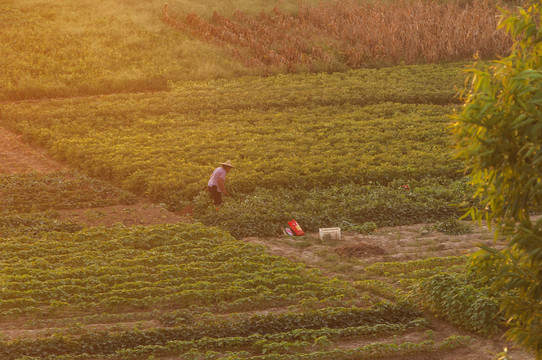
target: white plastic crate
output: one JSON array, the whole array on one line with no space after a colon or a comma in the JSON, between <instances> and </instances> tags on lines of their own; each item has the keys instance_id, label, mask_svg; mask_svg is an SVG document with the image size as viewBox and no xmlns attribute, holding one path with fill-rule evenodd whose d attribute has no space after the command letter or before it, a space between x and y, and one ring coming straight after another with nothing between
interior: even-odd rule
<instances>
[{"instance_id":1,"label":"white plastic crate","mask_svg":"<svg viewBox=\"0 0 542 360\"><path fill-rule=\"evenodd\" d=\"M341 229L337 227L333 228L320 228L319 231L319 235L321 240L341 240Z\"/></svg>"}]
</instances>

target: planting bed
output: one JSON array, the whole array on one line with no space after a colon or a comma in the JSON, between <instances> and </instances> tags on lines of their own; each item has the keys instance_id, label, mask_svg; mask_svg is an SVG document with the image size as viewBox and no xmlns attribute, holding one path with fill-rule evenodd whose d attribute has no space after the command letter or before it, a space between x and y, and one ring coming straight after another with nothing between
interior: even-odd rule
<instances>
[{"instance_id":1,"label":"planting bed","mask_svg":"<svg viewBox=\"0 0 542 360\"><path fill-rule=\"evenodd\" d=\"M426 225L386 228L366 235L344 232L341 242L321 242L316 232L301 238L249 238L239 242L223 231L186 224L145 227L84 228L84 218L74 218L80 224L59 222L45 212L42 217L30 214L2 216L2 298L0 302L2 321L0 351L4 359L146 359L153 355L155 359L182 358L325 359L375 358L442 359L488 359L502 348L502 342L481 337L428 316L398 301L404 289L399 282L405 269L431 270L437 265L463 266L465 260L455 255L473 250L472 243L476 241L490 241L490 234L477 231L473 234L451 236L425 231ZM339 257L334 250L385 247L387 254L367 254L356 259ZM116 215L111 206L90 209L103 214L92 219L93 224L108 224ZM528 360L529 356L510 346L512 353ZM143 208L136 216L149 216L150 208ZM443 259L439 261L423 260L422 255ZM207 276L197 275L196 271L207 271ZM171 217L172 224L181 219ZM129 209L132 205L117 205Z\"/></svg>"}]
</instances>

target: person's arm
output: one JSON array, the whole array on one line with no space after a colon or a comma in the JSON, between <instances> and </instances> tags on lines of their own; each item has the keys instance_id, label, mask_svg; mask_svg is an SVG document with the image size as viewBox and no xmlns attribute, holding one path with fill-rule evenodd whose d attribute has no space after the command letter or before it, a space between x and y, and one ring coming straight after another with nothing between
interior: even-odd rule
<instances>
[{"instance_id":1,"label":"person's arm","mask_svg":"<svg viewBox=\"0 0 542 360\"><path fill-rule=\"evenodd\" d=\"M218 181L218 186L221 191L224 194L222 195L227 195L227 192L225 188L225 182L223 178L219 178Z\"/></svg>"}]
</instances>

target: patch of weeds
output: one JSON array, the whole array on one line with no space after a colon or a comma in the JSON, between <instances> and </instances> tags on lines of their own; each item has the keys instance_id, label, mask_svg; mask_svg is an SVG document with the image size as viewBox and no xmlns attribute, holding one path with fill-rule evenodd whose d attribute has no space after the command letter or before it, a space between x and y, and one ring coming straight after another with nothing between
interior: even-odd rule
<instances>
[{"instance_id":1,"label":"patch of weeds","mask_svg":"<svg viewBox=\"0 0 542 360\"><path fill-rule=\"evenodd\" d=\"M87 333L88 332L84 325L81 323L73 323L75 324L71 324L69 328L65 331L69 334L72 335L82 335Z\"/></svg>"},{"instance_id":2,"label":"patch of weeds","mask_svg":"<svg viewBox=\"0 0 542 360\"><path fill-rule=\"evenodd\" d=\"M360 225L351 225L347 227L347 230L355 232L362 234L369 234L375 232L378 227L376 223L372 222L366 222Z\"/></svg>"},{"instance_id":3,"label":"patch of weeds","mask_svg":"<svg viewBox=\"0 0 542 360\"><path fill-rule=\"evenodd\" d=\"M348 263L337 263L339 264L334 265L332 269L333 270L337 272L341 272L342 273L351 271L354 267L352 264Z\"/></svg>"},{"instance_id":4,"label":"patch of weeds","mask_svg":"<svg viewBox=\"0 0 542 360\"><path fill-rule=\"evenodd\" d=\"M425 226L420 230L422 235L437 231L447 235L461 235L466 234L473 233L472 227L463 223L457 219L452 217L445 220L441 222L437 222L433 225Z\"/></svg>"},{"instance_id":5,"label":"patch of weeds","mask_svg":"<svg viewBox=\"0 0 542 360\"><path fill-rule=\"evenodd\" d=\"M106 215L106 213L102 211L94 209L89 209L84 212L85 217L89 220L91 221L95 221L105 217Z\"/></svg>"},{"instance_id":6,"label":"patch of weeds","mask_svg":"<svg viewBox=\"0 0 542 360\"><path fill-rule=\"evenodd\" d=\"M441 243L442 244L438 244L432 245L429 247L429 250L434 251L440 251L445 249L445 245Z\"/></svg>"},{"instance_id":7,"label":"patch of weeds","mask_svg":"<svg viewBox=\"0 0 542 360\"><path fill-rule=\"evenodd\" d=\"M336 254L335 253L326 251L324 255L322 260L327 263L330 264L338 264L342 262L341 258Z\"/></svg>"},{"instance_id":8,"label":"patch of weeds","mask_svg":"<svg viewBox=\"0 0 542 360\"><path fill-rule=\"evenodd\" d=\"M314 245L313 241L310 240L312 239L304 239L302 240L301 240L293 242L293 247L300 249L304 249L310 247Z\"/></svg>"},{"instance_id":9,"label":"patch of weeds","mask_svg":"<svg viewBox=\"0 0 542 360\"><path fill-rule=\"evenodd\" d=\"M336 254L328 249L322 249L316 252L316 254L318 257L317 264L323 268L334 271L338 271L337 269L344 261ZM349 264L348 267L352 267Z\"/></svg>"}]
</instances>

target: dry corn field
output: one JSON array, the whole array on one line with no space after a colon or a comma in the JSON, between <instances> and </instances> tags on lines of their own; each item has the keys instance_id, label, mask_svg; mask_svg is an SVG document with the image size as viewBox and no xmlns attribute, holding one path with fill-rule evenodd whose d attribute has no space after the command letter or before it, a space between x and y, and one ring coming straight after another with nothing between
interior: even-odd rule
<instances>
[{"instance_id":1,"label":"dry corn field","mask_svg":"<svg viewBox=\"0 0 542 360\"><path fill-rule=\"evenodd\" d=\"M298 71L302 70L315 71L357 68L379 64L397 64L432 63L470 59L476 54L480 59L492 59L506 54L511 45L511 39L502 31L496 31L500 13L493 1L475 0L467 3L453 2L444 3L415 1L405 1L362 4L347 0L342 0L311 6L300 3L298 14L294 16L277 8L271 13L262 13L252 16L237 10L230 19L217 13L209 21L195 14L190 14L182 19L178 18L166 4L164 8L164 20L172 26L203 40L218 44L230 50L235 58L248 66L259 68L268 72L275 70Z\"/></svg>"}]
</instances>

